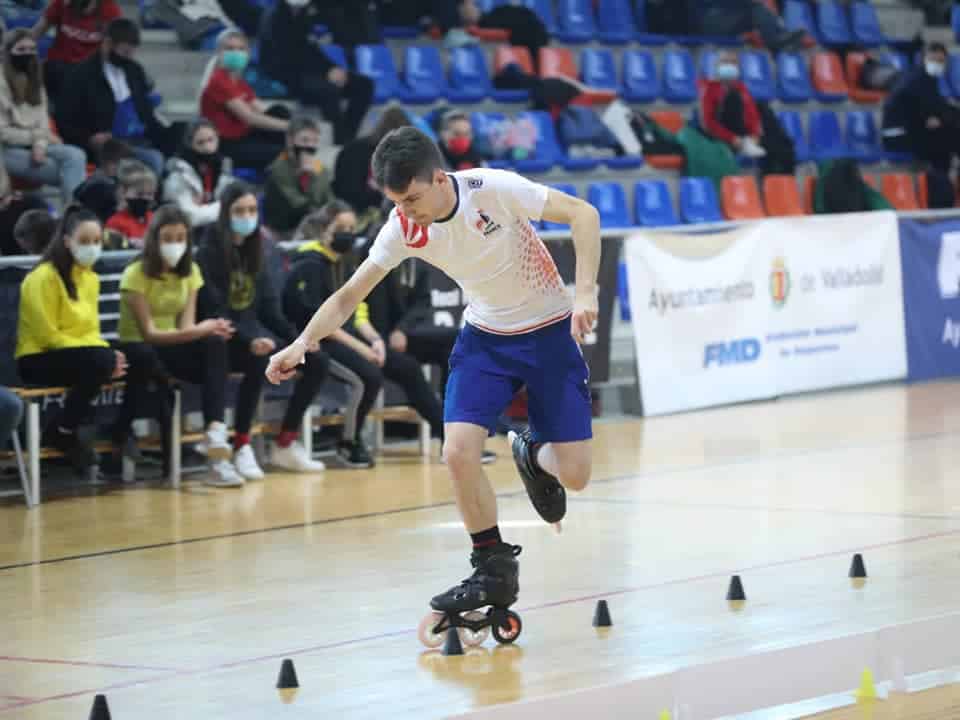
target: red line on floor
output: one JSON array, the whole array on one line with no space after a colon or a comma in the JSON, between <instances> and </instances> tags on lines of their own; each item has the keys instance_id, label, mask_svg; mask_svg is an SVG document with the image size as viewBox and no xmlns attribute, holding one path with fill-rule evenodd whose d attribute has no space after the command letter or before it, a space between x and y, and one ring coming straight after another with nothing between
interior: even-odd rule
<instances>
[{"instance_id":1,"label":"red line on floor","mask_svg":"<svg viewBox=\"0 0 960 720\"><path fill-rule=\"evenodd\" d=\"M106 663L91 661L80 661L56 659L38 658L11 656L0 656L0 662L18 662L36 664L43 664L60 665L76 667L90 667L110 669L128 670L154 672L169 672L173 673L181 671L175 668Z\"/></svg>"}]
</instances>

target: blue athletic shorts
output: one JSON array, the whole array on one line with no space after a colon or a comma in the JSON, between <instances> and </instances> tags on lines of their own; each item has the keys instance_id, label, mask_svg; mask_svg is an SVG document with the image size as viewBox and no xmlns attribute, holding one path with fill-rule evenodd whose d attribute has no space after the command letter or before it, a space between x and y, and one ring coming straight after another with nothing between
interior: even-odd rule
<instances>
[{"instance_id":1,"label":"blue athletic shorts","mask_svg":"<svg viewBox=\"0 0 960 720\"><path fill-rule=\"evenodd\" d=\"M469 423L485 427L492 434L499 418L522 386L527 388L530 427L537 442L569 442L590 439L592 435L589 371L579 347L570 334L570 317L537 330L519 335L498 335L482 331L468 324L462 328L450 357L450 373L446 390L444 421Z\"/></svg>"}]
</instances>

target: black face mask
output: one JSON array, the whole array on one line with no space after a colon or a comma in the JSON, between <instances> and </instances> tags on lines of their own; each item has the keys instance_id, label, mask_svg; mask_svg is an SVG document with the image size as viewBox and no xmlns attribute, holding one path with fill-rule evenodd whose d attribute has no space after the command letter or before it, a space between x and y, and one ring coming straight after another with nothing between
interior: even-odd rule
<instances>
[{"instance_id":1,"label":"black face mask","mask_svg":"<svg viewBox=\"0 0 960 720\"><path fill-rule=\"evenodd\" d=\"M10 63L14 70L21 73L26 73L31 68L32 64L36 57L36 53L25 53L21 54L10 54Z\"/></svg>"},{"instance_id":2,"label":"black face mask","mask_svg":"<svg viewBox=\"0 0 960 720\"><path fill-rule=\"evenodd\" d=\"M125 66L130 63L129 59L125 57L120 55L114 51L111 51L108 56L108 62L111 64L121 68Z\"/></svg>"},{"instance_id":3,"label":"black face mask","mask_svg":"<svg viewBox=\"0 0 960 720\"><path fill-rule=\"evenodd\" d=\"M187 154L189 155L188 162L196 167L204 166L214 170L218 170L222 163L222 156L217 152L199 152L191 149Z\"/></svg>"},{"instance_id":4,"label":"black face mask","mask_svg":"<svg viewBox=\"0 0 960 720\"><path fill-rule=\"evenodd\" d=\"M338 254L344 254L350 252L353 248L356 236L352 233L346 232L335 232L330 246L332 251Z\"/></svg>"},{"instance_id":5,"label":"black face mask","mask_svg":"<svg viewBox=\"0 0 960 720\"><path fill-rule=\"evenodd\" d=\"M314 146L296 145L293 148L293 149L298 158L304 155L310 156L314 156L317 152L318 148Z\"/></svg>"},{"instance_id":6,"label":"black face mask","mask_svg":"<svg viewBox=\"0 0 960 720\"><path fill-rule=\"evenodd\" d=\"M127 198L126 201L127 206L131 214L138 219L144 219L152 207L152 200L145 198Z\"/></svg>"}]
</instances>

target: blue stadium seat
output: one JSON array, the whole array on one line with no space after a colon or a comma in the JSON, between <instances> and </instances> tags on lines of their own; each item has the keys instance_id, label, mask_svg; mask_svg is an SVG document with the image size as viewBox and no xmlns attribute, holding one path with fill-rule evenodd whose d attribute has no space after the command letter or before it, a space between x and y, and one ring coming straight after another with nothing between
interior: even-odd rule
<instances>
[{"instance_id":1,"label":"blue stadium seat","mask_svg":"<svg viewBox=\"0 0 960 720\"><path fill-rule=\"evenodd\" d=\"M446 95L448 89L439 50L434 46L421 46L411 45L406 48L405 53L403 77L408 92L407 101L411 103L432 103Z\"/></svg>"},{"instance_id":2,"label":"blue stadium seat","mask_svg":"<svg viewBox=\"0 0 960 720\"><path fill-rule=\"evenodd\" d=\"M587 192L587 200L599 211L601 227L612 228L622 228L631 227L625 194L622 185L616 182L596 182L589 184Z\"/></svg>"},{"instance_id":3,"label":"blue stadium seat","mask_svg":"<svg viewBox=\"0 0 960 720\"><path fill-rule=\"evenodd\" d=\"M626 101L639 103L652 102L658 99L661 95L661 86L655 61L650 51L629 49L624 51L622 58L623 80L623 97Z\"/></svg>"},{"instance_id":4,"label":"blue stadium seat","mask_svg":"<svg viewBox=\"0 0 960 720\"><path fill-rule=\"evenodd\" d=\"M607 44L624 44L632 41L636 34L633 11L628 0L600 0L597 7L598 29L598 35L600 42Z\"/></svg>"},{"instance_id":5,"label":"blue stadium seat","mask_svg":"<svg viewBox=\"0 0 960 720\"><path fill-rule=\"evenodd\" d=\"M532 156L525 159L515 161L513 164L518 172L539 173L545 172L563 161L565 157L557 138L554 123L550 114L545 111L528 111L519 114L517 118L529 118L536 125L538 133L537 143Z\"/></svg>"},{"instance_id":6,"label":"blue stadium seat","mask_svg":"<svg viewBox=\"0 0 960 720\"><path fill-rule=\"evenodd\" d=\"M960 5L954 4L951 13L951 24L956 42L960 42Z\"/></svg>"},{"instance_id":7,"label":"blue stadium seat","mask_svg":"<svg viewBox=\"0 0 960 720\"><path fill-rule=\"evenodd\" d=\"M623 170L641 168L644 164L644 160L642 155L622 155L602 158L602 163L611 169L618 170Z\"/></svg>"},{"instance_id":8,"label":"blue stadium seat","mask_svg":"<svg viewBox=\"0 0 960 720\"><path fill-rule=\"evenodd\" d=\"M683 222L688 224L718 222L725 220L720 211L716 188L711 179L699 177L685 177L680 179L679 190L679 197L680 215Z\"/></svg>"},{"instance_id":9,"label":"blue stadium seat","mask_svg":"<svg viewBox=\"0 0 960 720\"><path fill-rule=\"evenodd\" d=\"M669 188L665 180L643 180L637 182L634 187L634 205L636 225L647 227L659 227L677 225L679 221L675 212Z\"/></svg>"},{"instance_id":10,"label":"blue stadium seat","mask_svg":"<svg viewBox=\"0 0 960 720\"><path fill-rule=\"evenodd\" d=\"M584 43L592 41L596 33L596 26L593 13L592 0L559 0L558 13L558 27L556 36L561 42L572 43Z\"/></svg>"},{"instance_id":11,"label":"blue stadium seat","mask_svg":"<svg viewBox=\"0 0 960 720\"><path fill-rule=\"evenodd\" d=\"M876 11L872 3L864 0L858 0L851 5L851 26L853 38L856 43L868 47L876 47L886 44L887 39L880 26Z\"/></svg>"},{"instance_id":12,"label":"blue stadium seat","mask_svg":"<svg viewBox=\"0 0 960 720\"><path fill-rule=\"evenodd\" d=\"M852 36L849 19L846 8L835 0L818 0L816 4L819 35L824 44L832 46L849 45L852 41Z\"/></svg>"},{"instance_id":13,"label":"blue stadium seat","mask_svg":"<svg viewBox=\"0 0 960 720\"><path fill-rule=\"evenodd\" d=\"M851 151L846 146L840 128L838 117L834 111L812 111L809 117L809 136L813 159L822 160L851 156Z\"/></svg>"},{"instance_id":14,"label":"blue stadium seat","mask_svg":"<svg viewBox=\"0 0 960 720\"><path fill-rule=\"evenodd\" d=\"M548 32L552 35L556 33L558 26L556 16L553 5L553 0L523 0L523 5L529 9L533 10L544 24Z\"/></svg>"},{"instance_id":15,"label":"blue stadium seat","mask_svg":"<svg viewBox=\"0 0 960 720\"><path fill-rule=\"evenodd\" d=\"M389 49L384 45L357 45L355 52L356 69L358 73L371 78L375 84L374 103L382 103L394 98L406 101L409 95L408 91L402 86Z\"/></svg>"},{"instance_id":16,"label":"blue stadium seat","mask_svg":"<svg viewBox=\"0 0 960 720\"><path fill-rule=\"evenodd\" d=\"M383 38L406 39L412 39L418 37L421 31L418 26L383 26L381 30Z\"/></svg>"},{"instance_id":17,"label":"blue stadium seat","mask_svg":"<svg viewBox=\"0 0 960 720\"><path fill-rule=\"evenodd\" d=\"M345 51L340 45L330 43L321 45L322 50L331 61L340 67L344 68L348 67Z\"/></svg>"},{"instance_id":18,"label":"blue stadium seat","mask_svg":"<svg viewBox=\"0 0 960 720\"><path fill-rule=\"evenodd\" d=\"M949 56L945 75L949 84L952 96L956 97L960 96L960 55L952 52Z\"/></svg>"},{"instance_id":19,"label":"blue stadium seat","mask_svg":"<svg viewBox=\"0 0 960 720\"><path fill-rule=\"evenodd\" d=\"M718 51L711 49L702 50L699 57L699 66L698 70L700 79L713 79L715 74L714 72L718 55Z\"/></svg>"},{"instance_id":20,"label":"blue stadium seat","mask_svg":"<svg viewBox=\"0 0 960 720\"><path fill-rule=\"evenodd\" d=\"M484 53L480 45L470 45L454 48L450 54L450 65L448 98L454 103L471 103L481 101L491 93L492 85Z\"/></svg>"},{"instance_id":21,"label":"blue stadium seat","mask_svg":"<svg viewBox=\"0 0 960 720\"><path fill-rule=\"evenodd\" d=\"M668 50L664 54L663 79L664 89L663 96L668 102L678 104L686 104L694 101L697 96L695 72L693 60L689 52L685 50Z\"/></svg>"},{"instance_id":22,"label":"blue stadium seat","mask_svg":"<svg viewBox=\"0 0 960 720\"><path fill-rule=\"evenodd\" d=\"M740 63L742 80L755 100L765 102L771 102L776 97L776 88L769 56L763 51L744 50L740 55Z\"/></svg>"},{"instance_id":23,"label":"blue stadium seat","mask_svg":"<svg viewBox=\"0 0 960 720\"><path fill-rule=\"evenodd\" d=\"M867 110L859 110L857 111L848 111L846 119L846 143L851 155L862 162L876 162L884 158L873 113Z\"/></svg>"},{"instance_id":24,"label":"blue stadium seat","mask_svg":"<svg viewBox=\"0 0 960 720\"><path fill-rule=\"evenodd\" d=\"M654 34L647 31L645 0L635 0L634 4L635 14L634 16L637 33L635 39L640 43L644 45L663 45L668 43L670 39L666 35Z\"/></svg>"},{"instance_id":25,"label":"blue stadium seat","mask_svg":"<svg viewBox=\"0 0 960 720\"><path fill-rule=\"evenodd\" d=\"M575 186L569 183L553 183L548 186L574 197L578 196ZM546 231L557 230L568 230L570 226L562 224L544 220L540 224L541 228Z\"/></svg>"},{"instance_id":26,"label":"blue stadium seat","mask_svg":"<svg viewBox=\"0 0 960 720\"><path fill-rule=\"evenodd\" d=\"M897 51L888 50L883 53L881 58L895 67L902 72L906 72L909 67L909 63L905 54Z\"/></svg>"},{"instance_id":27,"label":"blue stadium seat","mask_svg":"<svg viewBox=\"0 0 960 720\"><path fill-rule=\"evenodd\" d=\"M476 144L481 147L491 147L492 140L491 137L495 126L505 120L505 114L497 112L479 112L475 111L470 114L471 125ZM512 167L512 161L505 159L501 160L492 160L488 162L489 166L495 168L507 168Z\"/></svg>"},{"instance_id":28,"label":"blue stadium seat","mask_svg":"<svg viewBox=\"0 0 960 720\"><path fill-rule=\"evenodd\" d=\"M615 61L612 51L608 49L586 49L581 52L580 63L581 78L584 83L592 87L612 90L620 93L620 85L618 81Z\"/></svg>"},{"instance_id":29,"label":"blue stadium seat","mask_svg":"<svg viewBox=\"0 0 960 720\"><path fill-rule=\"evenodd\" d=\"M801 54L793 53L780 53L777 58L779 98L786 103L802 103L807 102L811 99L813 92L808 68L805 59Z\"/></svg>"},{"instance_id":30,"label":"blue stadium seat","mask_svg":"<svg viewBox=\"0 0 960 720\"><path fill-rule=\"evenodd\" d=\"M783 7L782 15L783 21L787 28L791 30L803 30L813 37L819 39L816 25L814 21L813 12L807 0L785 0Z\"/></svg>"},{"instance_id":31,"label":"blue stadium seat","mask_svg":"<svg viewBox=\"0 0 960 720\"><path fill-rule=\"evenodd\" d=\"M798 112L790 110L778 112L778 118L785 131L792 141L794 146L796 159L799 162L804 162L810 159L810 151L809 146L803 126L802 120Z\"/></svg>"}]
</instances>

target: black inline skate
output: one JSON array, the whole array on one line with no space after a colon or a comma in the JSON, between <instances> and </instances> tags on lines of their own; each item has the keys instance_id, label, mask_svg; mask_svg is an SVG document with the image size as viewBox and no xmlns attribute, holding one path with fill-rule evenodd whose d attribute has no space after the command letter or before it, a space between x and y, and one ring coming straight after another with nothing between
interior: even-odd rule
<instances>
[{"instance_id":1,"label":"black inline skate","mask_svg":"<svg viewBox=\"0 0 960 720\"><path fill-rule=\"evenodd\" d=\"M519 589L517 556L522 551L520 546L500 543L494 546L474 551L471 556L471 564L475 569L474 573L458 585L435 597L429 602L434 611L424 617L418 628L418 636L425 646L435 648L441 645L449 628L457 628L463 645L476 646L483 643L491 630L497 642L503 644L513 643L519 636L522 628L520 615L508 609L517 599Z\"/></svg>"},{"instance_id":2,"label":"black inline skate","mask_svg":"<svg viewBox=\"0 0 960 720\"><path fill-rule=\"evenodd\" d=\"M541 469L534 460L534 445L529 428L517 431L511 430L508 434L514 459L528 495L535 509L546 522L556 525L558 532L560 529L560 522L566 514L566 495L565 490L556 477Z\"/></svg>"}]
</instances>

